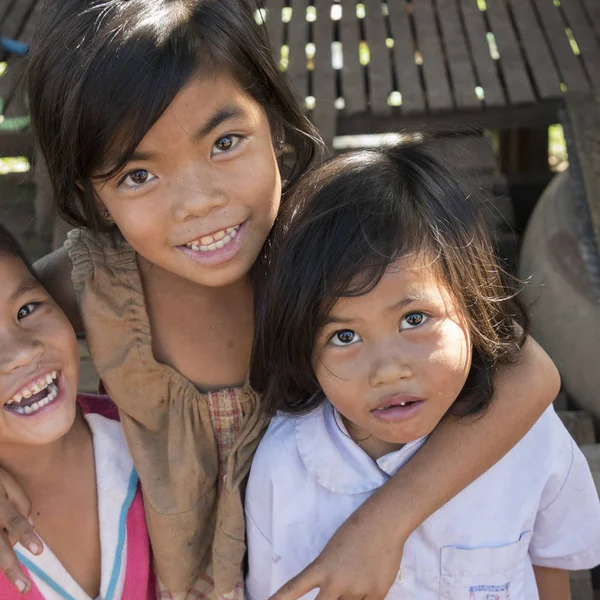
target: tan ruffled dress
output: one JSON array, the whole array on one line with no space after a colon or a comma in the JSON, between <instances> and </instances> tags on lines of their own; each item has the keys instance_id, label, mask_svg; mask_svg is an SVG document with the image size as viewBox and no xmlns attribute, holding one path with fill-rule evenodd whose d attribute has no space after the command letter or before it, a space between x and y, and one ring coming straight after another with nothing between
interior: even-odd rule
<instances>
[{"instance_id":1,"label":"tan ruffled dress","mask_svg":"<svg viewBox=\"0 0 600 600\"><path fill-rule=\"evenodd\" d=\"M93 236L85 230L74 230L69 234L66 246L73 265L72 277L84 323L91 357L107 391L118 406L130 451L142 485L147 520L158 578L172 592L158 595L163 598L186 598L185 590L192 588L189 598L243 598L242 563L245 551L244 513L240 485L246 476L265 424L260 414L258 397L249 386L203 393L177 371L154 360L150 327L135 252L122 237L113 244L109 236Z\"/></svg>"}]
</instances>

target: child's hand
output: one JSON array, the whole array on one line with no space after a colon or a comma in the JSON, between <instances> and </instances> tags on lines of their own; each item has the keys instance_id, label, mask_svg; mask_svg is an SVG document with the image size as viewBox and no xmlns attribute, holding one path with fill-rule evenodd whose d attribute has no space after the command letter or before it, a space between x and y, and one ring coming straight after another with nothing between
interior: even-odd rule
<instances>
[{"instance_id":1,"label":"child's hand","mask_svg":"<svg viewBox=\"0 0 600 600\"><path fill-rule=\"evenodd\" d=\"M359 508L337 531L317 558L300 573L280 589L270 600L296 600L313 589L320 588L317 600L383 600L398 576L405 540L398 541L397 535L390 535L390 530L382 516L375 511L363 511Z\"/></svg>"},{"instance_id":2,"label":"child's hand","mask_svg":"<svg viewBox=\"0 0 600 600\"><path fill-rule=\"evenodd\" d=\"M26 547L34 554L40 554L43 549L43 544L35 532L32 525L28 520L31 510L30 500L24 493L12 476L0 468L0 569L13 584L22 593L30 589L31 583L24 573L13 549L13 545L19 542L22 546Z\"/></svg>"}]
</instances>

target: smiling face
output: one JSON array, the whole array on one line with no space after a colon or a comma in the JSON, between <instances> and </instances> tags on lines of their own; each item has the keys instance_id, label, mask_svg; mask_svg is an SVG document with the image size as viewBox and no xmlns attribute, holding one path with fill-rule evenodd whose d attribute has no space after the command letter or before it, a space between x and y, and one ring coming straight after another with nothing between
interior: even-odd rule
<instances>
[{"instance_id":1,"label":"smiling face","mask_svg":"<svg viewBox=\"0 0 600 600\"><path fill-rule=\"evenodd\" d=\"M79 364L78 345L73 329L66 317L49 295L33 277L21 260L12 256L0 256L0 313L0 445L42 445L56 441L70 430L75 418Z\"/></svg>"},{"instance_id":2,"label":"smiling face","mask_svg":"<svg viewBox=\"0 0 600 600\"><path fill-rule=\"evenodd\" d=\"M471 347L468 333L451 296L439 282L432 268L423 257L396 261L372 291L359 297L341 298L335 303L317 340L313 361L316 376L326 396L342 416L351 437L374 459L430 433L455 401L465 383L471 365Z\"/></svg>"},{"instance_id":3,"label":"smiling face","mask_svg":"<svg viewBox=\"0 0 600 600\"><path fill-rule=\"evenodd\" d=\"M130 161L121 172L109 181L95 183L94 188L102 207L108 209L120 231L140 256L164 270L201 285L214 287L225 286L235 282L247 275L258 255L274 222L281 196L281 180L269 122L264 109L229 77L208 77L196 76L178 94L165 112L143 138Z\"/></svg>"}]
</instances>

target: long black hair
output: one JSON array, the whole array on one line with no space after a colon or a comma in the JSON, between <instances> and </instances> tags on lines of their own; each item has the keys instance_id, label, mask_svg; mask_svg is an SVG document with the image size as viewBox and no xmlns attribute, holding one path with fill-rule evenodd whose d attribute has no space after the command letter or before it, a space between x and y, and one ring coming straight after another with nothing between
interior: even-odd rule
<instances>
[{"instance_id":1,"label":"long black hair","mask_svg":"<svg viewBox=\"0 0 600 600\"><path fill-rule=\"evenodd\" d=\"M257 270L255 337L251 364L250 383L263 397L265 410L271 415L279 410L291 413L306 412L325 400L313 368L313 354L316 339L327 315L338 298L365 294L375 287L393 261L423 251L433 256L432 264L439 279L455 298L469 329L473 347L471 369L465 385L451 410L456 414L472 414L484 408L491 400L493 393L493 374L498 364L508 364L516 361L528 331L527 311L508 285L485 227L479 204L472 202L455 177L425 144L409 143L381 149L346 154L329 160L301 178L277 219L262 264Z\"/></svg>"},{"instance_id":2,"label":"long black hair","mask_svg":"<svg viewBox=\"0 0 600 600\"><path fill-rule=\"evenodd\" d=\"M100 232L112 227L101 217L91 183L91 177L108 178L121 170L145 135L193 75L199 72L208 75L229 74L265 109L272 129L283 131L287 145L293 149L292 158L282 162L284 184L291 184L313 161L319 145L319 138L273 57L264 26L257 24L250 0L47 0L46 7L30 49L27 68L23 80L28 93L33 127L46 161L58 212L71 224ZM115 166L105 173L97 172L117 147Z\"/></svg>"}]
</instances>

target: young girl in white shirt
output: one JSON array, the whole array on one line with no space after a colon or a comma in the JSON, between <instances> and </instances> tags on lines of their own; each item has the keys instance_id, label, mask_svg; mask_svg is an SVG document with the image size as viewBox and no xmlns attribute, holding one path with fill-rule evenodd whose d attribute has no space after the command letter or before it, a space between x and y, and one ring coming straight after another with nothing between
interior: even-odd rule
<instances>
[{"instance_id":1,"label":"young girl in white shirt","mask_svg":"<svg viewBox=\"0 0 600 600\"><path fill-rule=\"evenodd\" d=\"M254 458L246 498L249 569L246 589L251 600L264 600L313 561L337 529L372 493L407 463L442 419L460 419L465 428L491 403L495 368L517 362L527 335L527 311L510 290L486 232L480 212L445 166L422 144L409 144L336 157L305 176L280 214L265 263L268 276L260 286L251 381L274 418ZM585 459L550 407L523 440L491 469L424 522L406 541L400 573L387 598L474 600L564 600L569 598L568 570L590 568L600 563L600 503Z\"/></svg>"}]
</instances>

